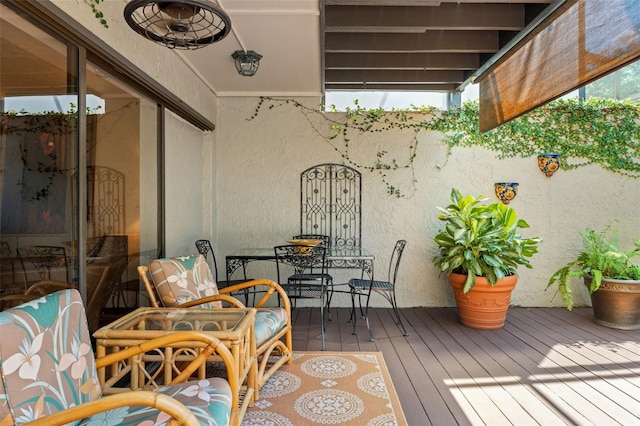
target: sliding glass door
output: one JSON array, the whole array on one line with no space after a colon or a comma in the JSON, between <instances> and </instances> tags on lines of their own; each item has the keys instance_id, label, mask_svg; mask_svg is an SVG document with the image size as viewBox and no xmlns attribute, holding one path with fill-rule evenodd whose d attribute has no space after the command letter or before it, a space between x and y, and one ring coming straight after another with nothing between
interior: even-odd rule
<instances>
[{"instance_id":1,"label":"sliding glass door","mask_svg":"<svg viewBox=\"0 0 640 426\"><path fill-rule=\"evenodd\" d=\"M0 267L0 301L3 309L11 305L23 294L41 280L59 280L80 288L88 304L95 303L95 309L130 309L141 303L136 266L147 263L159 255L160 230L158 105L91 61L85 59L81 49L40 29L25 18L0 3Z\"/></svg>"}]
</instances>

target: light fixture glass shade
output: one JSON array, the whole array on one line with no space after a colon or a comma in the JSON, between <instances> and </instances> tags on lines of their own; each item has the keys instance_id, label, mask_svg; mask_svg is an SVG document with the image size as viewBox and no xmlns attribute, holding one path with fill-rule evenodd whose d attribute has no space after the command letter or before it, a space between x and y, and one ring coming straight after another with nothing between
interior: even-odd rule
<instances>
[{"instance_id":1,"label":"light fixture glass shade","mask_svg":"<svg viewBox=\"0 0 640 426\"><path fill-rule=\"evenodd\" d=\"M197 49L219 41L228 35L231 29L231 22L229 17L223 10L206 0L132 0L125 6L124 13L125 20L132 29L143 36L153 41L171 48L180 49Z\"/></svg>"},{"instance_id":2,"label":"light fixture glass shade","mask_svg":"<svg viewBox=\"0 0 640 426\"><path fill-rule=\"evenodd\" d=\"M243 76L251 76L255 75L259 67L259 63L262 56L256 52L251 50L248 51L238 50L231 55L234 59L236 68L239 74Z\"/></svg>"}]
</instances>

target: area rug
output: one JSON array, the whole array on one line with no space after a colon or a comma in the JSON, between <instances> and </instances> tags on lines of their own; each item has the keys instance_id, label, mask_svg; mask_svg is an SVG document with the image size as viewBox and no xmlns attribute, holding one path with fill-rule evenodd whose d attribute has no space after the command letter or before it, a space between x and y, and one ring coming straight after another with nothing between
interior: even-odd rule
<instances>
[{"instance_id":1,"label":"area rug","mask_svg":"<svg viewBox=\"0 0 640 426\"><path fill-rule=\"evenodd\" d=\"M260 391L260 396L252 408L248 409L242 421L242 426L266 425L281 426L319 425L326 424L334 425L341 424L368 426L408 425L382 355L380 352L295 352L292 364L283 366L268 380Z\"/></svg>"}]
</instances>

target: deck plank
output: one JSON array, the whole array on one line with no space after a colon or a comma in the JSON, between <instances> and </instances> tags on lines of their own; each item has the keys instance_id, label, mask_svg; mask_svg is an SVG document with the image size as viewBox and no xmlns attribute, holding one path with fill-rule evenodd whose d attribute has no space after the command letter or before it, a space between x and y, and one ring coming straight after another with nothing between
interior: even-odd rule
<instances>
[{"instance_id":1,"label":"deck plank","mask_svg":"<svg viewBox=\"0 0 640 426\"><path fill-rule=\"evenodd\" d=\"M511 307L504 329L495 330L474 330L459 324L455 308L414 308L400 309L408 334L405 338L394 322L390 308L370 308L369 317L375 341L370 343L364 319L357 319L357 334L353 335L348 308L332 308L333 321L326 322L327 349L341 351L379 351L383 354L410 425L495 425L504 424L631 425L640 424L640 331L617 330L597 325L593 321L590 308L577 308L570 312L563 308L525 308ZM319 308L298 308L294 310L294 350L320 350Z\"/></svg>"},{"instance_id":2,"label":"deck plank","mask_svg":"<svg viewBox=\"0 0 640 426\"><path fill-rule=\"evenodd\" d=\"M552 423L558 419L558 413L553 406L538 398L539 394L531 388L527 379L528 373L510 357L510 353L503 347L496 346L494 342L496 338L494 330L487 330L479 332L466 327L448 327L452 335L465 349L486 371L487 377L483 377L481 370L472 374L478 378L479 386L488 388L499 386L503 391L491 398L501 410L506 410L505 415L512 421L522 424L533 424L537 422L544 424ZM509 396L503 399L505 393Z\"/></svg>"}]
</instances>

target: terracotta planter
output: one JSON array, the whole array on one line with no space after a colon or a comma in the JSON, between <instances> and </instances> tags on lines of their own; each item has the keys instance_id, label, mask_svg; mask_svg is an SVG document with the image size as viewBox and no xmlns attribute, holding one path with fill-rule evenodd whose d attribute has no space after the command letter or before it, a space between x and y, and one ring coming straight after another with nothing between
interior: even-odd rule
<instances>
[{"instance_id":1,"label":"terracotta planter","mask_svg":"<svg viewBox=\"0 0 640 426\"><path fill-rule=\"evenodd\" d=\"M447 276L450 284L454 289L454 293L457 305L459 318L461 323L466 326L478 329L497 329L502 328L506 319L507 312L510 302L511 294L517 282L517 276L513 275L497 282L495 286L490 286L485 278L477 276L475 286L468 292L464 294L463 289L467 275L452 273Z\"/></svg>"},{"instance_id":2,"label":"terracotta planter","mask_svg":"<svg viewBox=\"0 0 640 426\"><path fill-rule=\"evenodd\" d=\"M640 329L640 281L636 280L627 280L607 279L603 278L600 286L598 290L591 294L591 298L594 315L594 321L598 324L611 328L630 330L635 330ZM584 281L588 289L591 283L591 276L585 276Z\"/></svg>"}]
</instances>

